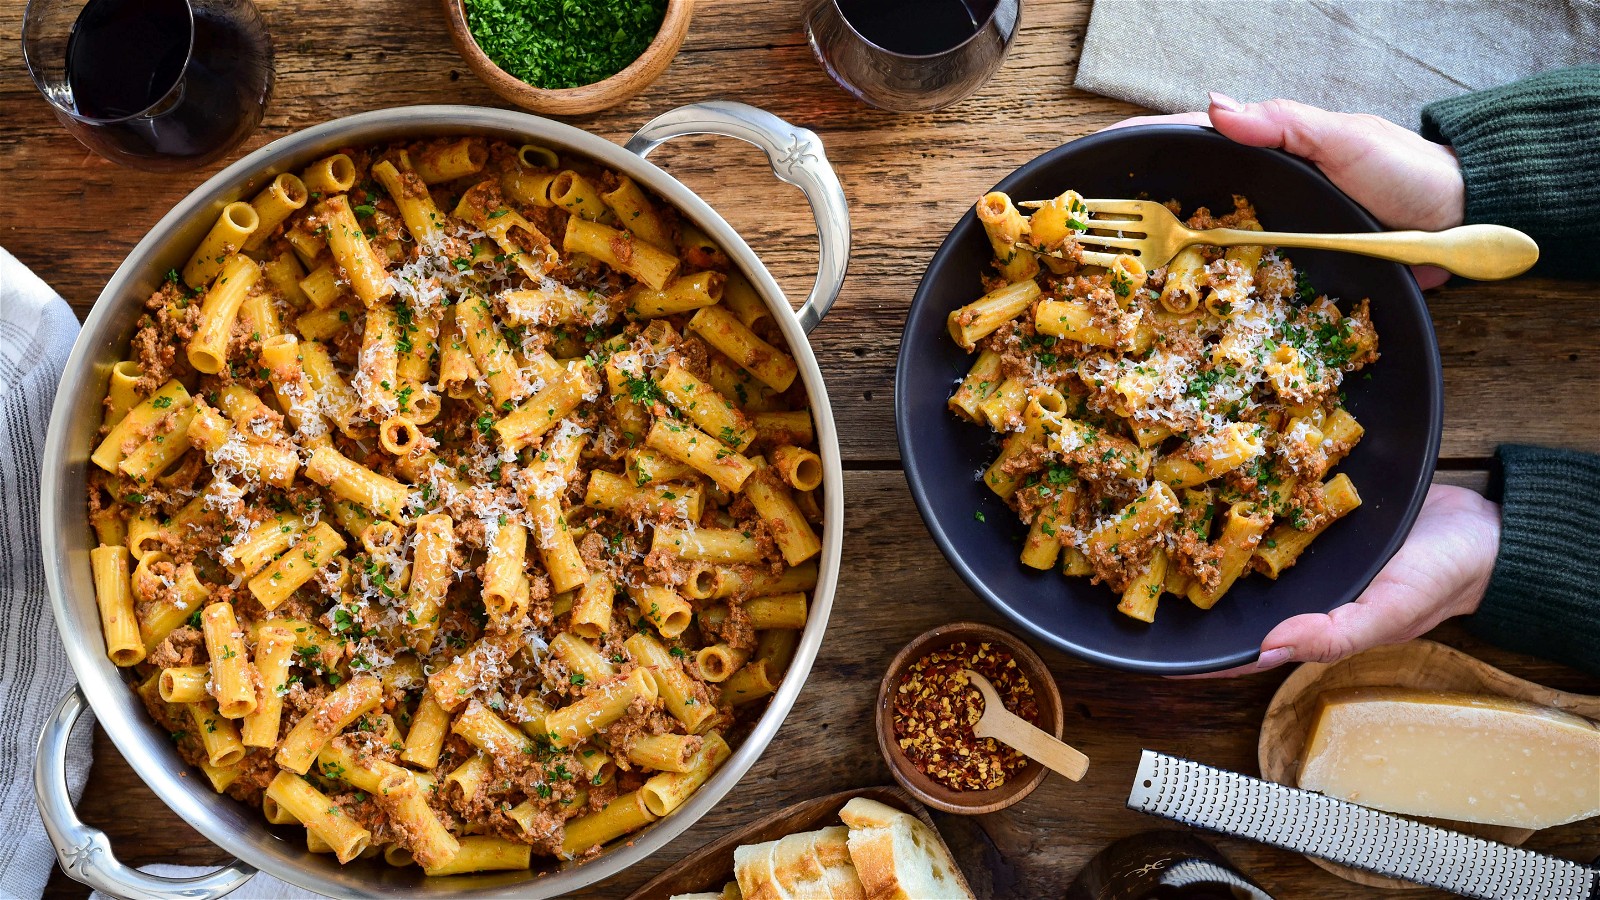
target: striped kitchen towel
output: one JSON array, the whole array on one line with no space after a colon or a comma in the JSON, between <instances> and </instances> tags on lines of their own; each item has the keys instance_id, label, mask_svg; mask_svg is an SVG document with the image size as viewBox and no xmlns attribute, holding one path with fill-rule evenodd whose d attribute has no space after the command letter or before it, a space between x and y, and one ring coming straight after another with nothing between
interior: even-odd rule
<instances>
[{"instance_id":1,"label":"striped kitchen towel","mask_svg":"<svg viewBox=\"0 0 1600 900\"><path fill-rule=\"evenodd\" d=\"M32 765L41 728L74 679L59 638L47 594L39 538L41 453L58 380L79 328L67 303L6 251L0 247L0 642L0 722L0 821L5 822L6 839L0 842L0 897L38 898L57 860L38 815L33 789ZM81 795L90 768L90 730L85 719L72 738L65 769L74 801Z\"/></svg>"}]
</instances>

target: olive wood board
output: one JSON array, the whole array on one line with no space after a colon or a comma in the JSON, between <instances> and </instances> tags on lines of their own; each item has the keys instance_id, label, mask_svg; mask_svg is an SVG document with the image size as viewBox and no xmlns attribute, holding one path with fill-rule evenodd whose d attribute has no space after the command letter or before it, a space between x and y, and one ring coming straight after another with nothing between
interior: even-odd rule
<instances>
[{"instance_id":1,"label":"olive wood board","mask_svg":"<svg viewBox=\"0 0 1600 900\"><path fill-rule=\"evenodd\" d=\"M1458 650L1428 640L1415 640L1403 644L1380 646L1332 664L1304 663L1283 682L1268 706L1260 732L1258 755L1262 778L1292 787L1298 786L1299 770L1306 741L1315 719L1317 698L1326 691L1360 687L1395 687L1492 695L1533 703L1589 719L1600 720L1600 698L1554 690L1511 675ZM1440 819L1422 819L1432 824L1517 847L1527 840L1535 830ZM1368 873L1309 856L1310 861L1336 875L1364 886L1397 889L1421 889L1421 885Z\"/></svg>"},{"instance_id":2,"label":"olive wood board","mask_svg":"<svg viewBox=\"0 0 1600 900\"><path fill-rule=\"evenodd\" d=\"M738 846L768 842L787 835L839 824L838 812L852 798L865 797L914 815L931 829L949 854L949 848L926 809L909 794L898 787L882 786L848 790L793 804L734 831L686 856L629 896L626 900L664 900L676 894L719 891L728 882L734 880L734 853ZM957 865L956 871L966 885L965 875Z\"/></svg>"}]
</instances>

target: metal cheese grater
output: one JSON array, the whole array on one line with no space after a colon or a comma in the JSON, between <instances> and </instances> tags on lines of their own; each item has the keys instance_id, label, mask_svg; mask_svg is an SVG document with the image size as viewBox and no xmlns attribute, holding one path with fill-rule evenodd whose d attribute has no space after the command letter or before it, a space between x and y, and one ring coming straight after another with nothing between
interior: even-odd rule
<instances>
[{"instance_id":1,"label":"metal cheese grater","mask_svg":"<svg viewBox=\"0 0 1600 900\"><path fill-rule=\"evenodd\" d=\"M1145 749L1128 801L1130 808L1224 834L1245 838L1379 874L1403 879L1484 900L1600 900L1600 871L1572 862L1427 825L1326 796L1273 783Z\"/></svg>"}]
</instances>

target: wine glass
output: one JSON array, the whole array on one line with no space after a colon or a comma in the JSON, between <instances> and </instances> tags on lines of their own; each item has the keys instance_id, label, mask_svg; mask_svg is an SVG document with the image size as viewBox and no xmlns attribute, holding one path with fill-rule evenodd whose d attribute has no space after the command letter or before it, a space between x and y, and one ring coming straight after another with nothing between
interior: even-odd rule
<instances>
[{"instance_id":1,"label":"wine glass","mask_svg":"<svg viewBox=\"0 0 1600 900\"><path fill-rule=\"evenodd\" d=\"M205 165L238 146L259 124L274 83L272 41L257 9L249 0L30 0L23 17L23 55L38 89L51 104L59 120L81 143L115 163L151 171L181 171Z\"/></svg>"},{"instance_id":2,"label":"wine glass","mask_svg":"<svg viewBox=\"0 0 1600 900\"><path fill-rule=\"evenodd\" d=\"M975 92L1000 68L1020 25L1021 0L810 0L803 16L809 41L823 68L843 89L870 105L896 112L926 112L950 106Z\"/></svg>"}]
</instances>

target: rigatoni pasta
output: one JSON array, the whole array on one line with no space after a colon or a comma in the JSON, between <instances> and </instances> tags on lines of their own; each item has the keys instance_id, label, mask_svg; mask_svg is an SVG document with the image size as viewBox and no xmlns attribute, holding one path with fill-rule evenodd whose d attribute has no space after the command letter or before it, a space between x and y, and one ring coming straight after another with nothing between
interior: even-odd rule
<instances>
[{"instance_id":1,"label":"rigatoni pasta","mask_svg":"<svg viewBox=\"0 0 1600 900\"><path fill-rule=\"evenodd\" d=\"M534 857L580 858L677 808L729 758L731 737L781 682L816 588L822 463L799 371L758 295L705 236L629 178L551 151L467 137L343 150L268 183L251 203L232 206L189 280L175 272L151 299L128 358L113 368L89 500L99 546L91 553L109 655L128 672L148 710L212 784L341 862L373 855L435 875L529 866Z\"/></svg>"},{"instance_id":2,"label":"rigatoni pasta","mask_svg":"<svg viewBox=\"0 0 1600 900\"><path fill-rule=\"evenodd\" d=\"M1000 450L981 478L1028 526L1020 562L1106 583L1120 598L1119 610L1135 620L1153 622L1161 595L1171 593L1208 610L1252 567L1276 579L1322 531L1361 501L1346 475L1326 476L1362 437L1338 390L1345 376L1377 360L1377 337L1364 299L1345 314L1329 297L1318 295L1274 248L1186 248L1163 267L1148 270L1135 255L1118 255L1108 269L1082 264L1079 240L1093 225L1083 198L1068 190L1025 217L1004 193L986 195L976 209L997 256L979 297L948 315L951 339L977 356L948 401L952 413L1000 434ZM1235 196L1233 212L1218 217L1202 207L1189 222L1194 227L1227 226L1262 230L1248 201ZM771 458L786 474L794 457L780 448Z\"/></svg>"}]
</instances>

